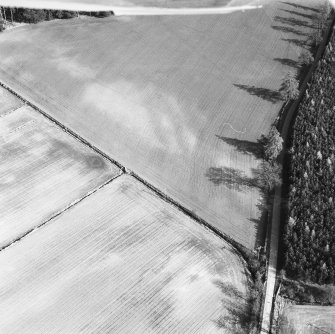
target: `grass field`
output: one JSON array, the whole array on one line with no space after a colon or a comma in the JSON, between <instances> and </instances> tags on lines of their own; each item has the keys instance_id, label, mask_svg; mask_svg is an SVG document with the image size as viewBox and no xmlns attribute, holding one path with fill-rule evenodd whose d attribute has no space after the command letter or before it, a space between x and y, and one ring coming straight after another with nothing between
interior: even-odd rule
<instances>
[{"instance_id":1,"label":"grass field","mask_svg":"<svg viewBox=\"0 0 335 334\"><path fill-rule=\"evenodd\" d=\"M250 248L261 243L264 230L261 220L261 192L252 186L253 171L259 167L257 139L268 131L282 105L278 90L283 78L289 70L296 71L298 67L297 59L309 36L316 5L314 1L296 0L287 2L271 1L261 9L233 14L184 17L113 17L102 20L92 19L51 22L19 28L0 34L0 79L118 161L237 241Z\"/></svg>"},{"instance_id":2,"label":"grass field","mask_svg":"<svg viewBox=\"0 0 335 334\"><path fill-rule=\"evenodd\" d=\"M0 205L1 209L0 230L0 249L19 237L47 220L73 202L81 198L118 174L118 168L106 161L97 154L64 132L59 128L29 107L25 106L0 118Z\"/></svg>"},{"instance_id":3,"label":"grass field","mask_svg":"<svg viewBox=\"0 0 335 334\"><path fill-rule=\"evenodd\" d=\"M315 306L295 305L287 308L284 314L284 319L285 319L283 327L281 329L280 334L330 334L335 333L335 307L321 306Z\"/></svg>"},{"instance_id":4,"label":"grass field","mask_svg":"<svg viewBox=\"0 0 335 334\"><path fill-rule=\"evenodd\" d=\"M1 117L10 112L18 108L23 104L20 100L10 93L7 90L0 86L0 117Z\"/></svg>"},{"instance_id":5,"label":"grass field","mask_svg":"<svg viewBox=\"0 0 335 334\"><path fill-rule=\"evenodd\" d=\"M0 253L0 311L1 315L0 332L5 333L146 333L235 333L235 323L244 323L246 315L247 278L243 263L230 245L196 223L169 204L163 201L132 177L125 175L119 177L14 245ZM245 332L239 328L236 333Z\"/></svg>"}]
</instances>

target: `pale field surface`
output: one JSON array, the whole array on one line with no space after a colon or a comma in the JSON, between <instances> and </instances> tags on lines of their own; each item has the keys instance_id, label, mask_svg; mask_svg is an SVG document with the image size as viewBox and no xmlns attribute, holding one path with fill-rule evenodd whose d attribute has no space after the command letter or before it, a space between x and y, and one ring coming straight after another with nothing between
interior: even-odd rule
<instances>
[{"instance_id":1,"label":"pale field surface","mask_svg":"<svg viewBox=\"0 0 335 334\"><path fill-rule=\"evenodd\" d=\"M230 4L231 0L50 0L46 1L40 0L1 0L1 5L5 6L39 8L43 9L46 8L51 8L60 9L97 11L102 10L112 10L116 8L128 7L146 7L175 8L193 8L216 7L223 7ZM243 5L247 5L254 0L245 0Z\"/></svg>"},{"instance_id":2,"label":"pale field surface","mask_svg":"<svg viewBox=\"0 0 335 334\"><path fill-rule=\"evenodd\" d=\"M89 192L95 189L118 174L118 169L110 163L69 135L29 107L23 107L5 116L0 119L0 206L1 210L0 227L0 247L3 247L35 227L39 225L76 200L81 198Z\"/></svg>"},{"instance_id":3,"label":"pale field surface","mask_svg":"<svg viewBox=\"0 0 335 334\"><path fill-rule=\"evenodd\" d=\"M285 75L290 71L296 72L298 57L311 31L312 17L318 4L304 0L287 2L272 1L261 9L225 15L174 17L119 17L51 22L16 29L0 34L0 79L102 150L214 226L247 247L252 248L262 243L264 229L260 221L261 192L252 185L253 170L257 168L260 161L253 153L257 147L256 142L262 134L267 134L282 105L278 90Z\"/></svg>"},{"instance_id":4,"label":"pale field surface","mask_svg":"<svg viewBox=\"0 0 335 334\"><path fill-rule=\"evenodd\" d=\"M285 320L283 326L280 331L280 334L315 334L328 333L330 334L335 333L335 306L317 306L295 305L286 309L284 313L284 318Z\"/></svg>"},{"instance_id":5,"label":"pale field surface","mask_svg":"<svg viewBox=\"0 0 335 334\"><path fill-rule=\"evenodd\" d=\"M7 91L7 90L0 86L0 118L6 114L20 107L23 103L17 98L12 94Z\"/></svg>"},{"instance_id":6,"label":"pale field surface","mask_svg":"<svg viewBox=\"0 0 335 334\"><path fill-rule=\"evenodd\" d=\"M233 333L233 323L242 320L246 313L246 298L248 294L248 278L242 261L230 245L183 214L177 209L159 198L131 176L122 175L14 245L2 251L0 255L0 315L0 333L128 333Z\"/></svg>"}]
</instances>

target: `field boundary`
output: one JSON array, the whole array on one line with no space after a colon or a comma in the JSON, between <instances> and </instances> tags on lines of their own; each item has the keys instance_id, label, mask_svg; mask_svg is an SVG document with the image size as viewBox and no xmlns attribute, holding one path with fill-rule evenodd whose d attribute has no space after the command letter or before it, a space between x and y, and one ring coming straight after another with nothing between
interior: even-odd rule
<instances>
[{"instance_id":1,"label":"field boundary","mask_svg":"<svg viewBox=\"0 0 335 334\"><path fill-rule=\"evenodd\" d=\"M209 223L197 215L192 210L188 209L166 194L145 180L137 174L121 164L121 163L115 160L82 137L47 113L30 101L18 93L13 89L0 80L0 86L4 88L21 100L24 104L29 106L41 114L50 121L59 127L65 132L81 143L87 146L100 155L115 165L120 169L120 174L116 177L127 174L133 177L152 191L161 199L177 208L177 209L208 230L215 234L226 242L232 247L232 251L240 258L244 266L247 277L251 277L251 273L249 269L249 264L247 259L243 254L244 246L240 244L229 236L220 231ZM35 228L29 231L8 245L0 249L0 251L8 247L12 244L22 239L26 235L32 232ZM40 227L48 222L47 221L38 226ZM96 191L105 185L105 184L96 189ZM61 212L54 216L53 219L61 213ZM83 199L90 195L89 193L87 196L82 198ZM78 201L72 205L73 207ZM67 207L62 212L68 209ZM112 180L107 181L111 182Z\"/></svg>"},{"instance_id":2,"label":"field boundary","mask_svg":"<svg viewBox=\"0 0 335 334\"><path fill-rule=\"evenodd\" d=\"M285 202L288 183L283 181L283 185L276 187L274 201L272 207L272 213L271 224L269 228L270 232L270 237L268 241L269 245L268 266L267 273L266 288L269 283L269 277L274 279L272 293L270 297L268 292L265 297L262 319L262 324L261 333L267 333L271 332L271 328L273 313L273 306L275 299L274 290L277 277L278 255L278 251L280 248L279 237L282 231L283 213L285 209ZM329 24L322 41L319 46L313 63L299 87L300 92L298 98L290 103L285 103L280 111L278 121L276 125L284 140L284 151L280 157L280 162L283 167L282 179L283 180L287 181L287 171L284 167L288 167L288 158L287 151L292 129L298 110L298 108L317 65L324 53L334 29L335 19L335 13L333 9L329 20ZM271 304L270 312L265 312L265 308ZM264 313L268 313L266 315L269 319L264 318ZM274 213L278 210L278 214ZM274 247L270 247L274 244L275 243Z\"/></svg>"},{"instance_id":3,"label":"field boundary","mask_svg":"<svg viewBox=\"0 0 335 334\"><path fill-rule=\"evenodd\" d=\"M102 184L86 193L85 195L73 201L62 209L54 214L46 220L44 221L40 224L35 226L19 236L8 244L0 248L0 252L11 246L15 244L28 235L35 231L36 231L50 222L50 221L59 216L65 212L91 195L95 193L109 184L119 177L123 175L122 171L120 174L113 177L108 180Z\"/></svg>"}]
</instances>

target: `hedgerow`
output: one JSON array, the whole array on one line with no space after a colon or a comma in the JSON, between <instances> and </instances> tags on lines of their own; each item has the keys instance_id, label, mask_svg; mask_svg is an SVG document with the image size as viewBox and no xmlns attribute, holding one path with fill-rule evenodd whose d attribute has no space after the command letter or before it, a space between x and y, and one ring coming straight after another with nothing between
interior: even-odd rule
<instances>
[{"instance_id":1,"label":"hedgerow","mask_svg":"<svg viewBox=\"0 0 335 334\"><path fill-rule=\"evenodd\" d=\"M294 126L291 151L289 179L290 183L289 196L289 216L284 235L286 272L292 277L322 284L329 283L334 284L335 280L335 33L333 33L323 59L319 61L311 82L300 105Z\"/></svg>"}]
</instances>

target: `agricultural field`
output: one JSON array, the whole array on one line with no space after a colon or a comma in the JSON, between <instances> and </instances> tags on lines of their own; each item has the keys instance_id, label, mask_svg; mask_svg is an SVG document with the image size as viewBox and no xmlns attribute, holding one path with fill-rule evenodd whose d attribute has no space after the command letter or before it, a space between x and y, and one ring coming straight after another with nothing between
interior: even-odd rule
<instances>
[{"instance_id":1,"label":"agricultural field","mask_svg":"<svg viewBox=\"0 0 335 334\"><path fill-rule=\"evenodd\" d=\"M1 209L0 230L0 248L3 248L15 240L43 223L75 201L78 200L116 176L119 172L118 168L72 137L51 122L29 107L24 106L0 118L0 205Z\"/></svg>"},{"instance_id":2,"label":"agricultural field","mask_svg":"<svg viewBox=\"0 0 335 334\"><path fill-rule=\"evenodd\" d=\"M23 104L20 100L10 93L7 90L0 86L0 118L6 114L18 108Z\"/></svg>"},{"instance_id":3,"label":"agricultural field","mask_svg":"<svg viewBox=\"0 0 335 334\"><path fill-rule=\"evenodd\" d=\"M0 35L0 80L40 107L116 160L238 242L252 249L263 243L264 229L262 218L262 194L252 181L260 161L258 139L269 131L283 103L278 90L287 71L298 71L298 58L302 49L308 47L306 41L313 30L313 21L318 10L315 1L295 0L286 2L276 1L266 2L262 9L224 15L144 17L112 17L101 20L93 19L47 22L6 31Z\"/></svg>"},{"instance_id":4,"label":"agricultural field","mask_svg":"<svg viewBox=\"0 0 335 334\"><path fill-rule=\"evenodd\" d=\"M248 275L245 271L243 262L230 245L180 212L177 208L160 199L146 187L129 175L122 175L18 242L13 246L2 251L0 255L0 310L1 316L0 333L128 333L132 332L141 333L246 333L247 320Z\"/></svg>"},{"instance_id":5,"label":"agricultural field","mask_svg":"<svg viewBox=\"0 0 335 334\"><path fill-rule=\"evenodd\" d=\"M294 305L289 307L285 311L284 316L284 320L283 325L279 333L282 334L330 334L335 332L335 307L319 306Z\"/></svg>"},{"instance_id":6,"label":"agricultural field","mask_svg":"<svg viewBox=\"0 0 335 334\"><path fill-rule=\"evenodd\" d=\"M131 7L135 6L152 7L171 7L175 8L186 7L196 8L207 7L219 7L227 5L236 1L236 0L230 1L232 0L125 0L82 0L68 3L70 2L67 0L49 0L48 3L42 4L48 8L63 8L75 10L82 9L93 10L95 6L95 10L112 9L109 7ZM21 8L22 7L30 7L35 8L37 2L33 0L20 0L19 4ZM4 0L4 5L8 6L12 5L12 1ZM243 1L246 2L245 0L238 0L239 2ZM250 0L251 3L256 0Z\"/></svg>"}]
</instances>

